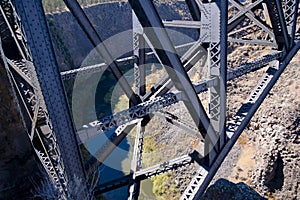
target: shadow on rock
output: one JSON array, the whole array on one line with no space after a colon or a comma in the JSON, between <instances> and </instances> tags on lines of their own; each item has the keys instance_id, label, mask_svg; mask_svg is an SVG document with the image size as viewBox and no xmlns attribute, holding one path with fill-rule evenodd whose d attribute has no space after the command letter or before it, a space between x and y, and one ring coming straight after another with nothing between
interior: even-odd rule
<instances>
[{"instance_id":1,"label":"shadow on rock","mask_svg":"<svg viewBox=\"0 0 300 200\"><path fill-rule=\"evenodd\" d=\"M212 185L207 189L206 193L202 196L201 200L225 200L223 199L230 200L266 200L266 199L262 197L254 190L246 184L241 182L236 184L229 181L225 179L219 179Z\"/></svg>"}]
</instances>

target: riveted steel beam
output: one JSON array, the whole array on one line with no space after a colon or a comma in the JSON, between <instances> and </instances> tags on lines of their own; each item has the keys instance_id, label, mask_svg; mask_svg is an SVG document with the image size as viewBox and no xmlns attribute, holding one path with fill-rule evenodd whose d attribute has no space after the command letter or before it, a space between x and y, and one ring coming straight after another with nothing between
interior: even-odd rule
<instances>
[{"instance_id":1,"label":"riveted steel beam","mask_svg":"<svg viewBox=\"0 0 300 200\"><path fill-rule=\"evenodd\" d=\"M145 29L145 33L148 37L151 43L153 44L157 54L162 63L166 66L166 70L168 73L176 88L184 93L187 99L188 100L184 102L198 128L205 138L207 132L211 132L210 133L209 137L215 138L214 132L211 127L209 120L205 111L186 73L180 60L176 54L173 45L168 36L153 4L151 1L129 1L139 20L143 27L153 27L146 30Z\"/></svg>"}]
</instances>

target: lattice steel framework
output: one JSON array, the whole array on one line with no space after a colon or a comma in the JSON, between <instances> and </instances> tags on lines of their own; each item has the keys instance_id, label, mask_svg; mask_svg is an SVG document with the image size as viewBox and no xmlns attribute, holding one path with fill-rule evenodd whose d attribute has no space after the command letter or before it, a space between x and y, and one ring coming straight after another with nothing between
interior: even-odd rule
<instances>
[{"instance_id":1,"label":"lattice steel framework","mask_svg":"<svg viewBox=\"0 0 300 200\"><path fill-rule=\"evenodd\" d=\"M36 1L15 1L5 0L0 2L1 38L1 55L2 61L6 69L20 106L24 124L27 129L28 136L32 144L35 153L57 191L57 194L60 199L71 199L69 181L75 176L85 181L85 174L81 160L75 133L67 106L62 86L60 76L56 64L41 2ZM79 194L75 194L81 197L87 196L85 189Z\"/></svg>"},{"instance_id":2,"label":"lattice steel framework","mask_svg":"<svg viewBox=\"0 0 300 200\"><path fill-rule=\"evenodd\" d=\"M40 85L38 81L35 69L33 65L32 56L26 44L27 40L23 33L20 24L20 19L15 10L15 6L9 0L5 1L2 1L0 9L1 13L1 57L15 90L23 112L23 117L25 126L27 129L29 137L35 152L52 181L55 186L59 189L61 199L66 199L67 176L65 171L65 167L61 158L61 153L56 141L57 141L56 136L53 130L52 125L41 91ZM9 45L11 49L7 49Z\"/></svg>"},{"instance_id":3,"label":"lattice steel framework","mask_svg":"<svg viewBox=\"0 0 300 200\"><path fill-rule=\"evenodd\" d=\"M133 32L133 54L128 57L114 60L109 49L104 46L96 46L103 41L80 5L76 0L63 0L105 63L59 73L62 79L66 80L96 72L107 67L118 81L130 102L130 108L85 125L81 129L76 131L78 137L71 137L75 133L69 113L62 86L54 58L41 4L28 0L15 0L17 7L22 14L21 18L29 41L28 49L20 28L12 29L11 12L15 12L9 0L1 4L1 19L7 29L1 27L6 34L1 34L2 47L8 41L14 41L18 54L17 59L7 56L4 48L1 55L24 109L25 122L30 138L39 158L54 183L62 192L61 198L67 198L68 172L84 174L78 150L70 152L70 147L74 150L77 144L85 143L88 139L115 129L109 140L96 153L87 165L89 174L102 164L133 128L137 126L130 174L97 187L94 193L103 193L128 184L128 199L138 199L141 181L150 177L186 166L196 162L200 167L182 195L181 199L198 199L202 195L225 158L269 92L300 47L297 27L299 0L246 1L230 0L185 0L193 20L189 21L164 21L160 18L153 1L133 0L128 1L132 8ZM150 121L152 115L158 115L179 128L189 132L199 138L199 146L205 147L195 149L189 154L144 169L142 163L145 128ZM231 121L226 123L226 98L227 82L267 66L268 69ZM267 55L236 67L227 71L227 42L269 46L274 49ZM191 28L199 30L199 39L195 42L175 47L164 27L177 27ZM165 67L167 74L147 92L145 63L152 58ZM187 73L198 60L207 61L209 68L209 76L203 81L195 83L191 81ZM193 124L181 120L172 113L163 112L163 109L182 101L193 120ZM119 67L133 63L135 89L132 88L122 73ZM209 91L209 107L207 113L198 95L205 91ZM54 133L68 132L68 144L56 143L57 138L61 141L66 137ZM180 58L175 52L182 47L189 49ZM228 17L228 6L237 10L234 14ZM260 35L255 38L250 37L258 30ZM46 90L52 90L56 97L49 95ZM145 51L146 44L151 48L150 52ZM43 56L37 53L43 47ZM54 68L41 68L48 64ZM177 91L169 92L173 85ZM52 70L51 75L47 76L48 70ZM71 162L64 166L63 161ZM39 29L35 34L34 27ZM14 21L12 25L20 25ZM207 49L207 55L203 48ZM32 57L28 50L32 51Z\"/></svg>"}]
</instances>

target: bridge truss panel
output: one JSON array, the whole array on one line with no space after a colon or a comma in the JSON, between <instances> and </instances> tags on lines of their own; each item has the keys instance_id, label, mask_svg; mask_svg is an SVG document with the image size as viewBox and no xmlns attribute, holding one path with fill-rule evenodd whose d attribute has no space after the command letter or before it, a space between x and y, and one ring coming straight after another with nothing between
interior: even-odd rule
<instances>
[{"instance_id":1,"label":"bridge truss panel","mask_svg":"<svg viewBox=\"0 0 300 200\"><path fill-rule=\"evenodd\" d=\"M97 187L98 193L111 190L125 185L129 186L129 199L138 199L140 181L190 164L194 162L201 166L182 195L181 199L199 199L204 192L226 156L266 96L290 61L299 49L299 41L295 40L299 0L269 1L260 0L243 3L237 0L228 0L238 11L228 21L228 1L216 0L211 1L193 0L185 0L193 19L190 23L182 20L162 21L152 1L129 0L133 13L133 54L127 58L113 60L108 48L104 46L96 47L102 40L79 4L76 0L64 0L67 6L75 17L105 63L60 73L63 79L72 79L78 74L92 73L107 66L118 81L130 101L130 108L85 125L76 133L83 143L87 140L98 135L114 130L108 141L99 149L87 165L88 173L97 169L122 141L134 127L137 127L136 138L130 175L124 177ZM13 72L13 76L22 79L27 84L16 83L22 97L28 110L33 109L30 113L34 125L32 130L41 129L42 133L48 132L46 127L38 125L39 118L45 118L53 123L53 138L62 149L56 153L67 162L61 167L70 173L82 173L80 158L73 126L54 56L40 2L25 0L16 0L21 16L32 54L33 63L40 83L40 91L35 89L36 85L29 75L27 66L31 66L30 62L23 64L19 61L7 59L8 64ZM142 162L145 128L151 119L151 115L158 115L171 124L199 136L199 149L187 155L180 157L143 169ZM233 120L225 128L226 110L226 82L257 70L269 65L267 72L236 114ZM245 43L269 46L277 49L268 55L227 71L227 41L234 43ZM176 54L176 49L165 30L165 26L192 28L199 30L199 40L186 46L188 50L180 59ZM166 70L167 74L152 87L151 91L146 92L146 71L143 65L153 57L162 66L167 65ZM187 73L198 59L209 62L209 76L204 80L193 84ZM181 101L183 102L193 120L193 125L163 110ZM48 155L52 150L45 147L43 152L36 152L49 173L56 181L57 172L52 173L51 168L52 157ZM255 26L260 28L267 37L260 39L239 38L235 36ZM134 74L135 92L121 73L120 67L129 63L133 64ZM207 113L197 94L209 90L209 107ZM41 95L44 106L49 112L38 107L30 108ZM248 26L241 26L245 20L252 21ZM146 42L152 52L145 52ZM33 96L28 91L28 87L35 91ZM255 13L263 10L264 17ZM32 131L29 136L33 139L36 134ZM176 92L169 91L172 86L176 88ZM24 58L29 54L25 52L20 56ZM207 55L202 49L208 49ZM275 65L269 63L276 60Z\"/></svg>"},{"instance_id":2,"label":"bridge truss panel","mask_svg":"<svg viewBox=\"0 0 300 200\"><path fill-rule=\"evenodd\" d=\"M45 119L51 125L43 126L44 122L40 124L37 122L36 128L43 132L47 131L46 136L52 143L53 147L49 146L44 152L37 151L38 156L42 157L44 163L48 163L51 161L54 169L61 169L64 171L59 171L58 176L63 177L68 177L71 179L76 176L85 180L85 172L83 168L79 147L77 143L76 136L71 117L60 75L55 58L47 25L41 1L15 1L14 3L22 21L22 26L27 37L28 46L32 57L32 61L26 62L26 66L29 63L35 74L31 74L35 79L37 92L35 93L36 98L40 100L40 106ZM55 164L58 162L53 160L54 157L64 163L64 165ZM56 151L57 155L53 155L52 148L60 149ZM66 178L64 187L68 188L68 179ZM18 66L18 62L14 64ZM50 138L49 134L51 135L52 139Z\"/></svg>"}]
</instances>

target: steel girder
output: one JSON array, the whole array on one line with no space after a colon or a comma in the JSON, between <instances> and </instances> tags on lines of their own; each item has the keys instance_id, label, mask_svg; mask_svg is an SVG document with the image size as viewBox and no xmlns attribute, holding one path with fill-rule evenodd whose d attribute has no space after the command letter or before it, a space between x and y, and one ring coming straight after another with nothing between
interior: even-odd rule
<instances>
[{"instance_id":1,"label":"steel girder","mask_svg":"<svg viewBox=\"0 0 300 200\"><path fill-rule=\"evenodd\" d=\"M283 12L283 9L281 1L277 0L273 0L275 1L266 1L266 3L268 10L270 14L270 17L273 29L275 35L276 41L280 50L284 47L288 50L289 48L290 43L290 39L288 33L286 23Z\"/></svg>"},{"instance_id":2,"label":"steel girder","mask_svg":"<svg viewBox=\"0 0 300 200\"><path fill-rule=\"evenodd\" d=\"M95 121L85 125L79 130L76 132L79 138L78 142L83 143L92 138L100 134L101 134L130 122L144 117L149 114L160 111L161 109L182 101L184 98L180 92L175 94L171 93L167 93L163 95L153 99L144 102L128 109L107 117L103 118L99 121ZM228 71L227 76L227 81L233 80L238 78L251 72L258 70L267 65L271 62L282 57L283 53L279 52L275 52L275 53L268 55L251 62L242 65L234 69ZM197 94L207 91L209 87L211 87L215 85L216 80L212 79L207 79L207 80L196 83L194 85ZM117 121L118 123L113 122Z\"/></svg>"},{"instance_id":3,"label":"steel girder","mask_svg":"<svg viewBox=\"0 0 300 200\"><path fill-rule=\"evenodd\" d=\"M105 63L101 63L95 65L83 67L76 69L66 71L62 72L61 73L62 80L68 80L76 78L78 76L84 76L88 74L94 73L100 71L101 71L107 68L107 64ZM115 60L115 61L120 68L126 65L135 64L133 63L138 63L138 58L135 56L128 56L130 57L126 57ZM145 52L145 56L146 64L150 59L152 63L155 58L157 60L154 62L159 62L156 58L153 52L147 52L146 54ZM190 43L182 45L179 46L175 46L176 50L181 50L181 48L185 48L193 45L196 43Z\"/></svg>"},{"instance_id":4,"label":"steel girder","mask_svg":"<svg viewBox=\"0 0 300 200\"><path fill-rule=\"evenodd\" d=\"M298 11L299 0L287 0L283 2L282 2L284 14L285 19L287 27L287 30L289 35L291 39L291 47L294 43L296 30L297 21Z\"/></svg>"},{"instance_id":5,"label":"steel girder","mask_svg":"<svg viewBox=\"0 0 300 200\"><path fill-rule=\"evenodd\" d=\"M133 36L133 54L138 58L138 62L134 64L134 75L135 87L137 95L141 98L146 94L146 65L145 67L146 59L146 44L145 40L143 36L143 29L140 24L134 12L132 12ZM128 190L129 192L128 199L138 199L139 194L140 190L140 180L138 180L136 176L136 172L142 168L142 155L144 143L145 125L142 121L138 121L136 128L137 127L134 147L130 173L131 173L131 178L128 185Z\"/></svg>"},{"instance_id":6,"label":"steel girder","mask_svg":"<svg viewBox=\"0 0 300 200\"><path fill-rule=\"evenodd\" d=\"M229 139L223 149L218 156L214 163L201 187L195 195L195 199L199 198L205 191L207 187L223 161L243 131L249 123L251 119L254 115L257 110L267 96L274 85L289 63L295 55L300 49L300 42L297 42L292 48L287 55L282 58L277 64L276 68L270 67L266 73L253 91L249 96L245 102L241 107L234 118L234 121L228 125L226 133Z\"/></svg>"},{"instance_id":7,"label":"steel girder","mask_svg":"<svg viewBox=\"0 0 300 200\"><path fill-rule=\"evenodd\" d=\"M229 0L240 11L230 20L227 28L227 1L212 1L188 0L186 1L195 22L191 22L193 28L200 28L200 38L183 58L179 59L175 54L175 49L164 29L164 25L192 27L185 22L176 21L163 23L159 17L151 1L130 1L130 3L142 27L153 27L144 32L137 21L134 34L134 55L127 59L122 59L116 62L112 58L107 48L103 47L97 49L107 63L62 73L62 77L70 78L79 71L91 71L96 70L108 64L117 79L121 81L123 89L133 104L130 109L122 111L116 114L91 123L77 132L80 138L88 138L115 128L117 129L108 142L94 156L101 159L91 161L92 169L96 168L114 149L127 135L130 130L137 124L138 130L136 136L136 143L134 151L134 159L132 163L132 174L118 181L118 186L128 184L133 186L130 192L130 199L138 199L138 187L136 187L140 180L187 164L194 161L201 165L196 175L183 195L181 199L198 199L205 190L220 165L255 112L291 59L299 49L299 42L294 40L295 36L297 15L299 0L281 2L277 0L267 3L269 12L275 14L270 16L273 28L253 14L263 4L262 0L254 1L244 6L236 0ZM153 113L173 104L179 101L183 101L188 109L197 125L197 129L203 133L201 137L211 136L207 143L217 142L215 146L208 146L207 151L212 150L209 154L210 159L204 159L197 153L141 170L141 156L143 149L143 140L144 128L141 120ZM226 36L245 30L245 26L235 31L234 29L247 18L250 19L271 37L276 40L279 50L284 49L284 51L275 53L239 67L227 72L226 67ZM234 120L227 128L226 136L224 131L225 123L225 100L226 82L263 67L273 60L280 60L279 66L270 67L261 82L238 112ZM210 76L207 80L192 84L186 73L191 67L191 58L196 54L203 43L208 43L210 63ZM160 63L168 66L167 71L169 75L165 77L157 84L152 92L145 94L145 72L142 66L145 62L147 57L151 57L155 55ZM64 0L95 47L101 43L101 39L79 5L76 0ZM125 63L135 63L135 79L136 93L134 93L123 76L118 67ZM211 94L210 111L210 117L207 116L196 94L209 89ZM274 45L271 41L248 41L232 38L228 38L232 42L247 42L255 44ZM152 56L143 51L144 38L153 50ZM190 127L179 121L174 121L172 115L164 115L169 121L180 126ZM166 92L173 84L180 92L175 94ZM105 191L117 187L110 183L99 190ZM18 75L22 75L22 71L12 67ZM215 133L221 135L221 139L217 141ZM212 14L218 16L213 19ZM22 79L27 80L24 74ZM212 128L208 125L212 123Z\"/></svg>"},{"instance_id":8,"label":"steel girder","mask_svg":"<svg viewBox=\"0 0 300 200\"><path fill-rule=\"evenodd\" d=\"M226 111L226 94L227 72L227 18L228 6L227 1L213 1L205 4L198 0L197 2L201 11L201 25L200 36L204 41L209 43L208 55L209 65L209 74L211 79L216 79L216 84L209 89L210 99L209 106L210 122L219 137L218 141L212 144L205 140L204 154L208 155L204 166L199 163L200 167L196 174L187 187L182 196L181 199L194 199L206 176L206 171L208 171L219 153L223 148L226 143L225 125ZM214 147L217 151L211 151Z\"/></svg>"},{"instance_id":9,"label":"steel girder","mask_svg":"<svg viewBox=\"0 0 300 200\"><path fill-rule=\"evenodd\" d=\"M135 105L141 102L141 101L138 96L134 93L129 84L122 73L118 67L118 65L111 55L107 48L103 45L102 40L81 7L77 0L64 0L64 1L66 5L72 13L77 20L79 24L99 54L103 59L110 69L115 77L120 83L120 85L127 96L134 105Z\"/></svg>"},{"instance_id":10,"label":"steel girder","mask_svg":"<svg viewBox=\"0 0 300 200\"><path fill-rule=\"evenodd\" d=\"M60 147L58 146L57 139L52 123L50 119L36 71L33 64L32 56L28 47L26 44L27 40L21 26L19 17L12 2L10 0L1 2L0 7L2 20L1 21L2 28L6 26L7 33L6 37L1 30L1 58L13 87L22 112L22 117L24 125L27 129L28 136L32 145L33 149L45 170L57 191L59 199L66 199L69 197L68 188L68 177L66 173L66 168L62 159ZM81 163L80 159L76 160ZM67 168L71 171L73 169ZM80 176L83 174L77 174Z\"/></svg>"},{"instance_id":11,"label":"steel girder","mask_svg":"<svg viewBox=\"0 0 300 200\"><path fill-rule=\"evenodd\" d=\"M272 60L278 59L283 57L284 53L279 52L277 53L272 54L274 55L269 55L261 59L257 62L247 64L228 72L228 80L231 80L243 74L247 73L251 71L259 68L263 66ZM198 175L193 179L197 180L194 182L199 186L201 182L202 184L203 185L200 187L194 187L200 189L198 192L194 190L196 192L190 194L189 198L193 199L194 198L198 198L199 196L204 190L209 182L211 176L213 176L215 172L212 171L217 170L219 163L220 165L220 159L218 155L216 162L213 162L211 169L207 168L200 168L199 171ZM199 88L207 88L207 83L208 85L209 81L205 81L198 84L198 86L202 85ZM224 149L229 148L227 147L230 143L235 143L231 141L228 143L226 140L226 146L225 144ZM224 154L225 150L221 150L222 154L221 152L219 155ZM297 46L294 50L293 48L294 53L298 50ZM268 62L264 64L262 64L262 62L268 60ZM206 90L204 89L202 90L200 89L198 92ZM244 129L245 127L241 128ZM228 136L230 135L229 133ZM229 141L231 140L230 138ZM195 186L194 184L193 187ZM185 198L184 196L183 199Z\"/></svg>"},{"instance_id":12,"label":"steel girder","mask_svg":"<svg viewBox=\"0 0 300 200\"><path fill-rule=\"evenodd\" d=\"M254 14L254 13L257 9L261 7L263 8L264 2L263 0L258 0L248 5L244 5L237 0L229 0L229 1L234 7L238 9L239 12L231 18L229 19L228 23L228 41L242 43L256 44L263 45L271 45L275 47L278 45L275 41L275 34L271 28L267 23L267 19L262 20L262 19ZM264 40L241 38L234 38L234 34L240 33L254 26L256 26L260 28L269 38L270 36L269 40ZM253 23L248 26L239 28L238 25L239 25L246 19L248 19ZM265 15L269 17L269 12L265 10Z\"/></svg>"},{"instance_id":13,"label":"steel girder","mask_svg":"<svg viewBox=\"0 0 300 200\"><path fill-rule=\"evenodd\" d=\"M136 180L141 181L166 172L170 171L190 165L194 162L194 156L195 152L193 152L188 155L186 155L167 161L164 162L139 171L136 174ZM131 175L128 175L102 184L97 187L96 189L96 193L99 194L109 191L113 189L119 188L130 184ZM128 197L132 199L137 198L136 196L135 196Z\"/></svg>"},{"instance_id":14,"label":"steel girder","mask_svg":"<svg viewBox=\"0 0 300 200\"><path fill-rule=\"evenodd\" d=\"M46 20L41 1L21 0L14 1L17 10L20 15L30 50L34 67L37 75L37 81L39 82L41 90L40 98L44 99L50 119L52 123L53 129L57 138L61 153L61 156L64 162L69 178L76 175L85 179L85 175L81 159L80 152L76 139L76 132L73 124L63 86L57 65L46 22Z\"/></svg>"},{"instance_id":15,"label":"steel girder","mask_svg":"<svg viewBox=\"0 0 300 200\"><path fill-rule=\"evenodd\" d=\"M64 0L66 5L72 13L87 36L99 54L108 66L117 80L118 80L122 88L126 95L130 100L130 101L134 106L141 102L141 100L138 95L135 94L127 81L125 77L120 70L116 62L110 54L107 48L102 44L102 40L98 34L90 21L84 12L79 3L75 0ZM132 125L124 129L125 132L120 135L117 140L114 140L111 144L109 150L105 153L101 154L104 155L103 160L113 151L114 147L118 145L126 136L134 126ZM88 171L88 174L95 170L101 163L101 159L92 159L90 163L86 167ZM112 137L115 138L119 135L115 132Z\"/></svg>"},{"instance_id":16,"label":"steel girder","mask_svg":"<svg viewBox=\"0 0 300 200\"><path fill-rule=\"evenodd\" d=\"M218 135L219 139L217 144L210 144L206 142L207 148L207 152L204 153L210 155L209 166L215 158L215 155L209 151L214 147L210 145L215 145L218 151L222 149L224 145L226 140L225 129L226 107L227 67L227 17L228 8L227 1L217 1L209 3L201 4L198 0L201 10L205 9L210 10L210 15L203 14L206 12L201 12L201 18L203 25L206 25L206 27L210 27L211 34L211 38L208 39L209 45L208 53L209 71L209 78L216 80L216 84L209 88L209 110L210 122L212 126ZM205 23L210 21L210 23L208 24Z\"/></svg>"},{"instance_id":17,"label":"steel girder","mask_svg":"<svg viewBox=\"0 0 300 200\"><path fill-rule=\"evenodd\" d=\"M205 138L207 132L211 142L217 141L216 137L215 132L210 125L209 119L197 95L179 58L175 53L176 52L171 41L170 40L168 35L164 29L164 27L152 2L150 1L129 1L134 11L143 27L148 27L149 28L144 30L151 43L155 45L154 46L156 52L159 58L163 65L168 66L165 68L168 73L173 83L178 90L182 91L187 101L184 101L186 106L190 113L196 125Z\"/></svg>"}]
</instances>

